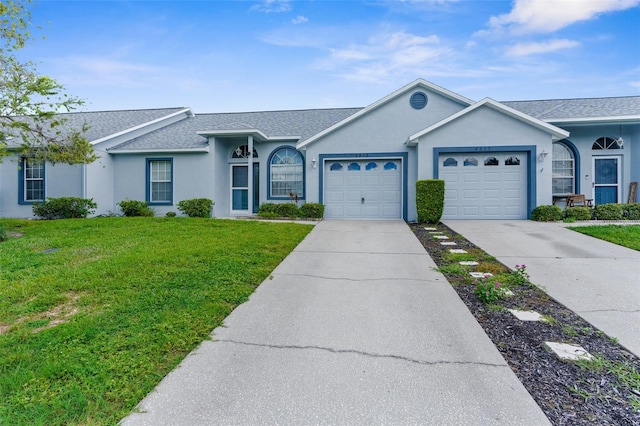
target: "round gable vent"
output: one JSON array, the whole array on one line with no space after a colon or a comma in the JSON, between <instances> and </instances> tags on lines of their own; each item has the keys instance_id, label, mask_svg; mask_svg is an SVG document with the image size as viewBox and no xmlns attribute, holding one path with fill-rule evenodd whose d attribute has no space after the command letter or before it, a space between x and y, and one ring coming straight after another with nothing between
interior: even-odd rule
<instances>
[{"instance_id":1,"label":"round gable vent","mask_svg":"<svg viewBox=\"0 0 640 426\"><path fill-rule=\"evenodd\" d=\"M415 109L420 110L418 109L423 109L427 104L428 103L428 99L426 94L422 92L416 92L411 96L410 101L410 105Z\"/></svg>"}]
</instances>

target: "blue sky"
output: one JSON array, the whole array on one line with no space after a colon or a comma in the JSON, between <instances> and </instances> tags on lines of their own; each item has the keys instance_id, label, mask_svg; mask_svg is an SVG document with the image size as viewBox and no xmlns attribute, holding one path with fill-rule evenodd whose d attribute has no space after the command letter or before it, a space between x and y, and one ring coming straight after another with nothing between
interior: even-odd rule
<instances>
[{"instance_id":1,"label":"blue sky","mask_svg":"<svg viewBox=\"0 0 640 426\"><path fill-rule=\"evenodd\" d=\"M195 113L366 106L420 77L474 100L490 97L497 100L512 100L640 95L640 0L552 0L474 1L442 0L294 1L71 1L39 0L32 12L34 24L43 26L40 37L20 52L23 58L35 61L38 71L53 77L66 86L68 92L87 101L84 110L105 110L191 106Z\"/></svg>"}]
</instances>

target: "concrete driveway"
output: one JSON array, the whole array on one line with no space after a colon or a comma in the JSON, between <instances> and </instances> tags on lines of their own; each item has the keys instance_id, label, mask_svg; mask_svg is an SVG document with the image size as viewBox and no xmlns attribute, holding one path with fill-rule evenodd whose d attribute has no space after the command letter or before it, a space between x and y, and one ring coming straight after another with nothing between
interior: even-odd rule
<instances>
[{"instance_id":1,"label":"concrete driveway","mask_svg":"<svg viewBox=\"0 0 640 426\"><path fill-rule=\"evenodd\" d=\"M295 425L314 424L431 424L435 425L548 424L547 419L443 276L432 269L436 266L403 221L327 221L320 222L307 237L272 273L244 305L239 306L213 334L213 340L205 342L191 354L140 403L139 411L123 420L124 425L287 424Z\"/></svg>"},{"instance_id":2,"label":"concrete driveway","mask_svg":"<svg viewBox=\"0 0 640 426\"><path fill-rule=\"evenodd\" d=\"M444 221L443 223L512 269L517 264L526 264L531 282L541 286L548 294L611 337L617 338L620 344L636 355L640 357L640 252L587 236L565 228L565 224L527 221L464 221Z\"/></svg>"}]
</instances>

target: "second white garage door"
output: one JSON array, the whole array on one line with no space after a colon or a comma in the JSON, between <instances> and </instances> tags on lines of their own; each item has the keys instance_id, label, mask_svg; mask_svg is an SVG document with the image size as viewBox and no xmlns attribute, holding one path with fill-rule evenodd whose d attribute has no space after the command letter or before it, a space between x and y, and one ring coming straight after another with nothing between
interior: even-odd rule
<instances>
[{"instance_id":1,"label":"second white garage door","mask_svg":"<svg viewBox=\"0 0 640 426\"><path fill-rule=\"evenodd\" d=\"M336 160L326 161L324 167L324 192L325 218L397 219L402 217L401 203L402 199L401 161L397 159L364 159L362 160Z\"/></svg>"},{"instance_id":2,"label":"second white garage door","mask_svg":"<svg viewBox=\"0 0 640 426\"><path fill-rule=\"evenodd\" d=\"M491 153L471 153L441 154L439 158L439 177L445 181L445 195L443 219L524 219L528 218L527 205L527 152L515 152Z\"/></svg>"}]
</instances>

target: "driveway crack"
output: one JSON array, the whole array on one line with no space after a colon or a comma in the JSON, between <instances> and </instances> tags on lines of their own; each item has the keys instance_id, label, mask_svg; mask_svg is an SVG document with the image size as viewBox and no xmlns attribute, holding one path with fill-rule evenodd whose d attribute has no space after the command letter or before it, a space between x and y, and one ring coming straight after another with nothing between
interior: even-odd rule
<instances>
[{"instance_id":1,"label":"driveway crack","mask_svg":"<svg viewBox=\"0 0 640 426\"><path fill-rule=\"evenodd\" d=\"M388 277L381 277L371 278L359 279L344 277L333 277L320 275L310 274L273 274L273 277L280 276L289 276L298 277L315 278L329 280L346 281L359 282L382 281L396 281L419 282L427 283L429 282L438 281L436 280L429 280L410 278Z\"/></svg>"},{"instance_id":2,"label":"driveway crack","mask_svg":"<svg viewBox=\"0 0 640 426\"><path fill-rule=\"evenodd\" d=\"M415 359L398 355L388 354L381 354L373 353L351 349L339 349L310 345L286 345L264 344L239 341L228 339L215 339L215 341L235 344L239 345L288 350L314 350L323 351L335 354L353 354L373 358L388 359L397 360L410 363L429 366L438 365L469 365L508 368L507 364L500 364L480 362L462 361L428 361Z\"/></svg>"}]
</instances>

